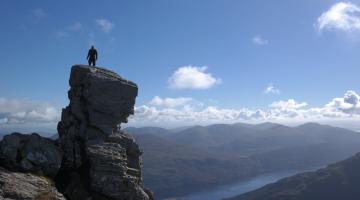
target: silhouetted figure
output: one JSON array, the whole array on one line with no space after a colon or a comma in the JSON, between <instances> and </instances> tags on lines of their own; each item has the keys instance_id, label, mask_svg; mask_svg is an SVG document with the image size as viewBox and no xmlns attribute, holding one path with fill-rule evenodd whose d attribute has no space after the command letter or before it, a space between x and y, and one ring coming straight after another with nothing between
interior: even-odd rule
<instances>
[{"instance_id":1,"label":"silhouetted figure","mask_svg":"<svg viewBox=\"0 0 360 200\"><path fill-rule=\"evenodd\" d=\"M89 66L92 66L90 65L94 66L96 65L96 61L98 57L97 50L93 47L95 46L91 46L91 49L89 49L87 57Z\"/></svg>"}]
</instances>

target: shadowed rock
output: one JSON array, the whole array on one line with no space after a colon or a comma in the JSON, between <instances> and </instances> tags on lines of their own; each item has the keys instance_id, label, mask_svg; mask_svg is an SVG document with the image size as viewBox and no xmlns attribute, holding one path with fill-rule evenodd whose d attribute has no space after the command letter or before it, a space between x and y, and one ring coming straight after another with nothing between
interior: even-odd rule
<instances>
[{"instance_id":1,"label":"shadowed rock","mask_svg":"<svg viewBox=\"0 0 360 200\"><path fill-rule=\"evenodd\" d=\"M68 93L70 103L62 112L61 120L58 124L59 137L56 142L43 138L36 134L24 135L17 133L7 136L0 143L0 166L16 171L27 172L33 172L38 174L30 177L36 181L28 183L24 181L24 191L27 195L27 188L32 188L28 185L38 186L40 188L34 191L34 195L21 196L22 185L15 182L12 188L6 183L11 179L2 175L0 167L0 190L0 200L2 194L10 194L12 190L14 199L42 199L37 195L44 192L48 195L47 185L39 185L44 175L53 179L57 188L67 199L74 200L82 199L103 200L152 200L153 196L151 191L143 187L141 168L141 151L138 145L132 137L120 131L120 123L126 123L129 115L134 113L134 105L138 91L137 84L122 78L114 72L103 68L76 65L71 68L70 82L70 89ZM50 197L46 199L62 199L61 194L59 198ZM30 176L26 174L17 173L23 176ZM18 189L14 188L18 185Z\"/></svg>"},{"instance_id":2,"label":"shadowed rock","mask_svg":"<svg viewBox=\"0 0 360 200\"><path fill-rule=\"evenodd\" d=\"M70 101L69 106L63 109L61 120L58 125L59 138L59 142L65 154L63 162L63 171L79 171L88 170L88 176L84 175L80 173L76 176L72 173L72 177L79 177L85 185L89 182L88 191L83 193L87 195L86 198L100 195L104 198L114 199L143 200L151 199L151 193L147 194L142 186L141 171L141 161L140 157L142 153L132 137L119 131L120 123L126 123L129 115L134 113L134 107L135 101L138 91L136 84L130 81L125 80L115 73L109 70L102 68L77 65L72 67L69 83L71 87L68 93L68 96ZM78 179L70 180L69 186L64 190L69 191L74 191L73 187ZM72 196L75 194L66 194Z\"/></svg>"},{"instance_id":3,"label":"shadowed rock","mask_svg":"<svg viewBox=\"0 0 360 200\"><path fill-rule=\"evenodd\" d=\"M13 134L5 136L0 143L0 159L2 166L6 167L10 169L15 169L20 171L29 172L33 172L45 175L49 177L55 177L57 173L61 166L62 158L62 153L60 149L56 146L52 140L45 138L43 138L37 134L25 135L18 133L13 133Z\"/></svg>"}]
</instances>

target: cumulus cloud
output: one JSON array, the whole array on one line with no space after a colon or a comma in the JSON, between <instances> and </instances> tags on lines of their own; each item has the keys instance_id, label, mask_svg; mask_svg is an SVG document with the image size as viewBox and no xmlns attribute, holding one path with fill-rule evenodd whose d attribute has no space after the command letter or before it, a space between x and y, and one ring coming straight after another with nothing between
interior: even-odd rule
<instances>
[{"instance_id":1,"label":"cumulus cloud","mask_svg":"<svg viewBox=\"0 0 360 200\"><path fill-rule=\"evenodd\" d=\"M328 109L329 110L331 110L335 112L340 112L348 114L351 114L360 115L360 97L356 92L351 90L346 92L343 98L335 98L324 107Z\"/></svg>"},{"instance_id":2,"label":"cumulus cloud","mask_svg":"<svg viewBox=\"0 0 360 200\"><path fill-rule=\"evenodd\" d=\"M140 106L135 108L135 115L130 118L130 125L158 125L163 126L164 124L177 126L182 125L210 124L213 123L228 123L243 122L256 123L270 121L284 123L291 123L295 122L302 123L312 121L318 122L325 121L349 121L360 120L360 96L354 91L347 91L343 97L338 97L333 99L329 102L319 107L311 107L307 102L299 102L293 99L277 101L270 104L267 109L239 108L241 109L226 109L213 106L207 106L197 107L187 106L188 102L181 101L181 107L172 106L163 106L165 98L161 99L153 98L154 102L147 105Z\"/></svg>"},{"instance_id":3,"label":"cumulus cloud","mask_svg":"<svg viewBox=\"0 0 360 200\"><path fill-rule=\"evenodd\" d=\"M269 41L262 37L263 36L257 35L255 36L254 36L252 40L255 45L266 45L270 42Z\"/></svg>"},{"instance_id":4,"label":"cumulus cloud","mask_svg":"<svg viewBox=\"0 0 360 200\"><path fill-rule=\"evenodd\" d=\"M221 84L221 79L212 77L212 74L206 72L207 68L206 66L201 67L191 66L185 66L177 69L171 76L168 80L169 86L170 88L179 89L205 89L210 88L217 84Z\"/></svg>"},{"instance_id":5,"label":"cumulus cloud","mask_svg":"<svg viewBox=\"0 0 360 200\"><path fill-rule=\"evenodd\" d=\"M156 123L169 124L196 124L226 122L234 122L245 119L248 120L264 120L266 117L264 112L260 110L255 111L247 109L241 109L237 110L231 109L223 109L211 106L205 108L200 110L196 110L190 107L184 107L180 109L168 108L162 109L152 106L148 106L145 105L135 108L135 115L130 118L130 123L139 124L152 124Z\"/></svg>"},{"instance_id":6,"label":"cumulus cloud","mask_svg":"<svg viewBox=\"0 0 360 200\"><path fill-rule=\"evenodd\" d=\"M60 111L53 106L41 103L38 103L26 100L0 98L0 125L9 124L13 124L36 123L44 123L57 122L60 117Z\"/></svg>"},{"instance_id":7,"label":"cumulus cloud","mask_svg":"<svg viewBox=\"0 0 360 200\"><path fill-rule=\"evenodd\" d=\"M267 84L269 85L265 88L264 93L267 94L280 94L281 92L281 91L273 86L273 84L269 83L271 84Z\"/></svg>"},{"instance_id":8,"label":"cumulus cloud","mask_svg":"<svg viewBox=\"0 0 360 200\"><path fill-rule=\"evenodd\" d=\"M325 29L332 30L330 29L335 29L339 30L346 31L360 30L360 16L359 18L360 11L360 7L352 3L348 2L339 2L335 4L330 8L330 9L322 13L320 17L317 20L316 27L321 31Z\"/></svg>"},{"instance_id":9,"label":"cumulus cloud","mask_svg":"<svg viewBox=\"0 0 360 200\"><path fill-rule=\"evenodd\" d=\"M99 19L97 19L95 20L97 25L98 25L98 26L103 32L107 33L111 32L114 27L114 24L108 20L103 18Z\"/></svg>"},{"instance_id":10,"label":"cumulus cloud","mask_svg":"<svg viewBox=\"0 0 360 200\"><path fill-rule=\"evenodd\" d=\"M277 101L273 102L270 106L271 108L280 109L297 109L302 108L308 105L306 102L299 103L297 102L293 99L290 99L286 101Z\"/></svg>"},{"instance_id":11,"label":"cumulus cloud","mask_svg":"<svg viewBox=\"0 0 360 200\"><path fill-rule=\"evenodd\" d=\"M159 96L155 96L149 103L151 105L156 106L160 106L165 107L172 108L185 105L193 101L193 99L191 98L186 98L182 97L178 98L160 98Z\"/></svg>"}]
</instances>

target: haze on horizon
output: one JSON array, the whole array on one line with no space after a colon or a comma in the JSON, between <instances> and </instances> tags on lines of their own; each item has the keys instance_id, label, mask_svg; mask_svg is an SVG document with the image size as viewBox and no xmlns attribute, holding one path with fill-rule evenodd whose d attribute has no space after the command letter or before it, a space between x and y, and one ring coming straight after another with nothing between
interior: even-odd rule
<instances>
[{"instance_id":1,"label":"haze on horizon","mask_svg":"<svg viewBox=\"0 0 360 200\"><path fill-rule=\"evenodd\" d=\"M62 110L68 103L67 95L69 72L73 64L86 63L86 54L92 44L99 50L98 65L106 67L137 83L139 90L135 112L126 126L150 126L173 127L219 123L234 123L238 122L253 123L272 122L291 125L313 122L360 130L360 57L360 1L306 0L298 2L282 0L277 2L263 1L182 0L170 1L161 0L151 1L107 1L100 4L96 1L61 2L4 0L0 2L0 24L3 30L0 37L2 61L0 69L0 133L6 131L33 131L54 132Z\"/></svg>"}]
</instances>

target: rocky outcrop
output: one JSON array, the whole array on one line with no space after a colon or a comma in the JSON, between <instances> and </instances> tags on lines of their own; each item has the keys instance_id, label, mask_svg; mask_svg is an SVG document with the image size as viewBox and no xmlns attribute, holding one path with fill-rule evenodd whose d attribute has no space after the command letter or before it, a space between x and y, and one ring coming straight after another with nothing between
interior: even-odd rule
<instances>
[{"instance_id":1,"label":"rocky outcrop","mask_svg":"<svg viewBox=\"0 0 360 200\"><path fill-rule=\"evenodd\" d=\"M50 177L55 177L59 170L61 166L62 158L62 151L56 146L52 140L45 138L40 137L38 134L25 135L18 133L13 133L13 134L5 136L0 143L0 162L2 166L24 172L33 172L44 175Z\"/></svg>"},{"instance_id":2,"label":"rocky outcrop","mask_svg":"<svg viewBox=\"0 0 360 200\"><path fill-rule=\"evenodd\" d=\"M58 192L53 183L50 179L43 177L38 176L28 173L12 172L1 167L0 168L0 199L3 200L35 200L65 200L64 196Z\"/></svg>"},{"instance_id":3,"label":"rocky outcrop","mask_svg":"<svg viewBox=\"0 0 360 200\"><path fill-rule=\"evenodd\" d=\"M120 77L120 76L106 69L83 66L78 65L72 68L69 82L71 87L68 93L70 102L69 106L63 109L61 120L58 125L58 130L60 139L60 143L66 154L64 162L67 169L73 169L81 166L83 161L82 155L82 151L88 142L97 143L105 141L110 134L119 134L118 125L122 122L127 122L127 117L134 112L134 105L138 90L137 85Z\"/></svg>"},{"instance_id":4,"label":"rocky outcrop","mask_svg":"<svg viewBox=\"0 0 360 200\"><path fill-rule=\"evenodd\" d=\"M1 165L9 169L13 169L23 172L34 172L38 175L43 175L53 178L58 189L69 199L124 200L148 200L153 199L152 192L143 187L141 175L141 150L133 138L120 130L120 123L126 123L128 116L134 113L134 105L138 90L137 85L122 78L114 72L103 68L76 65L72 67L70 79L70 89L68 93L70 103L62 112L61 120L58 124L59 139L55 142L42 138L36 134L30 135L13 134L4 138L0 145L0 153Z\"/></svg>"}]
</instances>

